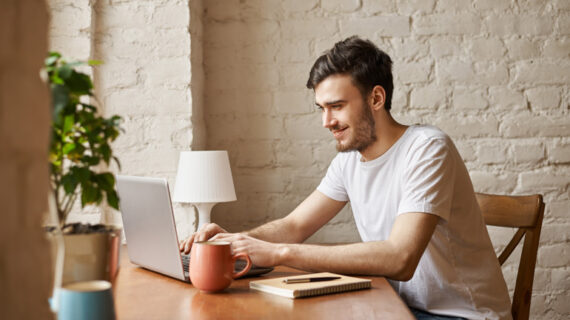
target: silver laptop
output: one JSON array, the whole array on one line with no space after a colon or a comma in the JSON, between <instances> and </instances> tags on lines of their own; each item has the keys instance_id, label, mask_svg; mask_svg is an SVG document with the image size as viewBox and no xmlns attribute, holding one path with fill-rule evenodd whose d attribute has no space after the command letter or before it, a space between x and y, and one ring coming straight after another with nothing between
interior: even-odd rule
<instances>
[{"instance_id":1,"label":"silver laptop","mask_svg":"<svg viewBox=\"0 0 570 320\"><path fill-rule=\"evenodd\" d=\"M117 188L120 199L120 208L127 245L129 258L133 263L150 270L184 281L189 281L189 274L188 270L189 256L180 253L179 244L167 180L162 178L138 177L117 175ZM252 276L270 272L274 268L268 268L253 266L245 276ZM241 270L245 265L245 261L238 260L236 264L236 270Z\"/></svg>"}]
</instances>

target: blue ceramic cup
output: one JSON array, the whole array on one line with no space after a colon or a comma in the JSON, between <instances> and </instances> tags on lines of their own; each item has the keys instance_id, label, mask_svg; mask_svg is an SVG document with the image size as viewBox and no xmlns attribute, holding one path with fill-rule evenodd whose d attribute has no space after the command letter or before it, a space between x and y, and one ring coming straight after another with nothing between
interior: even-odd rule
<instances>
[{"instance_id":1,"label":"blue ceramic cup","mask_svg":"<svg viewBox=\"0 0 570 320\"><path fill-rule=\"evenodd\" d=\"M96 281L89 281L72 283L62 287L59 292L59 297L58 320L115 320L115 313L111 287L111 283L107 281L98 280Z\"/></svg>"}]
</instances>

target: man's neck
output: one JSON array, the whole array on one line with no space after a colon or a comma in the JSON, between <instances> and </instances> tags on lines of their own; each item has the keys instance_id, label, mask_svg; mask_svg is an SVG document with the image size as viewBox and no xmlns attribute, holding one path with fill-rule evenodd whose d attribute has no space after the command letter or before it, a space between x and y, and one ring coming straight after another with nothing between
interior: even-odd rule
<instances>
[{"instance_id":1,"label":"man's neck","mask_svg":"<svg viewBox=\"0 0 570 320\"><path fill-rule=\"evenodd\" d=\"M375 129L377 137L376 141L364 150L360 151L363 161L370 161L379 157L389 150L405 132L408 126L403 125L394 120L388 111L384 111L375 117Z\"/></svg>"}]
</instances>

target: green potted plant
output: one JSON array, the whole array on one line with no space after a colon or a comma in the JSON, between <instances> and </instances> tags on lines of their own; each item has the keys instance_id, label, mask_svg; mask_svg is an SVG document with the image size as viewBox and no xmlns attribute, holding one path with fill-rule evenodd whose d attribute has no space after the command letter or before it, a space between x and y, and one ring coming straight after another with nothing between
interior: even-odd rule
<instances>
[{"instance_id":1,"label":"green potted plant","mask_svg":"<svg viewBox=\"0 0 570 320\"><path fill-rule=\"evenodd\" d=\"M50 228L51 233L64 234L65 254L62 284L69 282L96 279L112 280L118 266L118 252L120 240L120 228L106 225L66 224L70 212L79 199L82 209L89 205L100 205L104 202L114 209L119 209L119 199L116 191L114 174L104 169L113 162L120 168L119 160L113 155L111 144L119 135L121 131L120 125L122 118L116 115L106 118L100 115L97 108L92 102L96 102L93 92L93 84L90 76L78 70L78 67L97 65L98 61L78 62L66 62L58 52L51 52L46 59L44 73L52 94L52 121L49 159L50 169L50 205L53 216L57 216L56 226Z\"/></svg>"}]
</instances>

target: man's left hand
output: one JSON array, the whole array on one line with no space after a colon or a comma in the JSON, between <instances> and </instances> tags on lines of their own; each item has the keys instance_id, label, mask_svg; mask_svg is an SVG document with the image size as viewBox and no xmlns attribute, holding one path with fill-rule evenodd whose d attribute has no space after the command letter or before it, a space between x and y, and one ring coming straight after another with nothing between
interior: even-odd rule
<instances>
[{"instance_id":1,"label":"man's left hand","mask_svg":"<svg viewBox=\"0 0 570 320\"><path fill-rule=\"evenodd\" d=\"M279 254L282 246L283 245L264 241L239 233L219 233L210 240L221 241L226 241L231 243L232 252L233 254L242 253L246 253L250 258L253 264L265 267L279 265Z\"/></svg>"}]
</instances>

